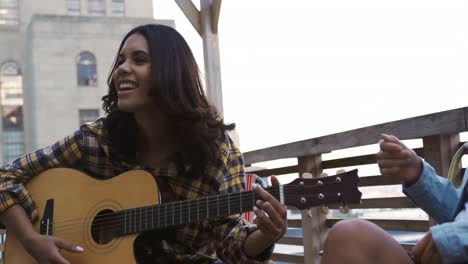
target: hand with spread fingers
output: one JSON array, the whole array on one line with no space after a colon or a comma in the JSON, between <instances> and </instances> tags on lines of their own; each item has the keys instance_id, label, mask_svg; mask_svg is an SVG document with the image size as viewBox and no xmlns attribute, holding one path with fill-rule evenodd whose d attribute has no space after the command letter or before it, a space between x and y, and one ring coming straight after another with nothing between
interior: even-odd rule
<instances>
[{"instance_id":1,"label":"hand with spread fingers","mask_svg":"<svg viewBox=\"0 0 468 264\"><path fill-rule=\"evenodd\" d=\"M428 232L418 243L412 250L412 253L414 257L416 264L441 264L442 260L435 243L430 232Z\"/></svg>"},{"instance_id":2,"label":"hand with spread fingers","mask_svg":"<svg viewBox=\"0 0 468 264\"><path fill-rule=\"evenodd\" d=\"M408 184L412 184L418 180L421 174L422 168L422 162L420 157L416 153L401 142L396 136L383 134L379 143L380 150L377 154L377 162L382 176L390 177L399 180Z\"/></svg>"},{"instance_id":3,"label":"hand with spread fingers","mask_svg":"<svg viewBox=\"0 0 468 264\"><path fill-rule=\"evenodd\" d=\"M253 189L256 194L260 196L262 200L259 200L255 203L257 204L253 209L257 217L255 221L259 229L264 236L270 239L273 243L280 239L285 233L287 229L287 211L286 206L282 204L268 192L262 189L260 185L255 185ZM274 176L271 176L272 185L279 185L278 179Z\"/></svg>"}]
</instances>

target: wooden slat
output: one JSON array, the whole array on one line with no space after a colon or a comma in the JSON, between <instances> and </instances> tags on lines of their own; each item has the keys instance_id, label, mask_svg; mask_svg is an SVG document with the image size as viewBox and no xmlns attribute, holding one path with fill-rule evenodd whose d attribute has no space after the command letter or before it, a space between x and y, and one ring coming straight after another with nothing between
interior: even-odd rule
<instances>
[{"instance_id":1,"label":"wooden slat","mask_svg":"<svg viewBox=\"0 0 468 264\"><path fill-rule=\"evenodd\" d=\"M411 200L406 197L392 197L390 198L378 198L366 199L362 199L362 204L360 205L349 205L350 208L363 209L368 209L391 208L415 208L417 207ZM329 205L328 207L331 209L338 209L340 205Z\"/></svg>"},{"instance_id":2,"label":"wooden slat","mask_svg":"<svg viewBox=\"0 0 468 264\"><path fill-rule=\"evenodd\" d=\"M304 257L302 256L289 254L273 253L272 260L277 261L285 262L298 263L305 263L304 261Z\"/></svg>"},{"instance_id":3,"label":"wooden slat","mask_svg":"<svg viewBox=\"0 0 468 264\"><path fill-rule=\"evenodd\" d=\"M452 110L420 116L381 124L348 131L310 139L281 145L248 152L244 153L244 157L247 164L286 158L291 158L312 155L320 153L327 153L334 150L367 145L377 143L380 138L380 133L386 133L395 135L402 139L408 139L419 138L431 135L456 133L468 130L465 124L465 112L468 108L460 108Z\"/></svg>"},{"instance_id":4,"label":"wooden slat","mask_svg":"<svg viewBox=\"0 0 468 264\"><path fill-rule=\"evenodd\" d=\"M290 219L286 220L288 221L288 227L293 227L298 228L302 227L302 220L300 219Z\"/></svg>"},{"instance_id":5,"label":"wooden slat","mask_svg":"<svg viewBox=\"0 0 468 264\"><path fill-rule=\"evenodd\" d=\"M362 207L370 209L371 208L414 208L418 207L408 198L406 197L393 197L391 198L383 198L363 199L362 202Z\"/></svg>"},{"instance_id":6,"label":"wooden slat","mask_svg":"<svg viewBox=\"0 0 468 264\"><path fill-rule=\"evenodd\" d=\"M353 157L343 158L323 161L323 167L324 169L345 167L359 165L363 165L376 163L376 156L375 154L371 154L369 155L357 156Z\"/></svg>"},{"instance_id":7,"label":"wooden slat","mask_svg":"<svg viewBox=\"0 0 468 264\"><path fill-rule=\"evenodd\" d=\"M409 198L405 197L390 197L388 198L378 198L362 199L360 204L349 204L348 207L352 209L369 209L390 208L397 208L395 209L404 208L418 208ZM326 206L331 209L338 209L342 204L330 204ZM288 210L293 210L298 208L291 207L287 207ZM313 207L317 209L320 207ZM296 219L292 221L297 221Z\"/></svg>"},{"instance_id":8,"label":"wooden slat","mask_svg":"<svg viewBox=\"0 0 468 264\"><path fill-rule=\"evenodd\" d=\"M376 176L371 176L361 177L359 178L360 182L359 183L359 187L379 186L386 185L395 185L400 184L400 181L398 180L387 177L384 177L380 175Z\"/></svg>"},{"instance_id":9,"label":"wooden slat","mask_svg":"<svg viewBox=\"0 0 468 264\"><path fill-rule=\"evenodd\" d=\"M249 171L249 173L252 173L257 175L261 177L265 177L273 175L281 175L285 174L296 173L298 172L297 165L295 165L291 166L283 167L271 169L267 169L255 171Z\"/></svg>"},{"instance_id":10,"label":"wooden slat","mask_svg":"<svg viewBox=\"0 0 468 264\"><path fill-rule=\"evenodd\" d=\"M370 155L366 155L337 159L322 161L323 167L326 168L339 168L353 166L371 164L376 163L376 159L375 154ZM288 166L270 169L262 169L254 170L256 169L249 170L249 173L253 173L261 177L265 177L273 175L280 175L296 173L298 172L298 165L292 165ZM423 148L417 148L413 150L420 156L423 157ZM387 185L385 184L376 184L379 185ZM362 184L359 185L363 186Z\"/></svg>"},{"instance_id":11,"label":"wooden slat","mask_svg":"<svg viewBox=\"0 0 468 264\"><path fill-rule=\"evenodd\" d=\"M279 244L296 245L303 245L303 241L302 237L288 237L284 236L284 237L280 239L277 243Z\"/></svg>"},{"instance_id":12,"label":"wooden slat","mask_svg":"<svg viewBox=\"0 0 468 264\"><path fill-rule=\"evenodd\" d=\"M376 159L376 154L370 154L368 155L356 156L337 159L327 160L322 161L323 168L326 169L335 168L339 168L353 166L364 165L373 164L377 162ZM417 148L413 150L420 156L423 157L423 149L421 148Z\"/></svg>"},{"instance_id":13,"label":"wooden slat","mask_svg":"<svg viewBox=\"0 0 468 264\"><path fill-rule=\"evenodd\" d=\"M428 231L429 227L429 222L426 220L399 220L377 219L365 219L368 221L372 222L380 227L385 230L400 231L407 231L424 232ZM330 228L338 222L343 219L327 219L326 224Z\"/></svg>"}]
</instances>

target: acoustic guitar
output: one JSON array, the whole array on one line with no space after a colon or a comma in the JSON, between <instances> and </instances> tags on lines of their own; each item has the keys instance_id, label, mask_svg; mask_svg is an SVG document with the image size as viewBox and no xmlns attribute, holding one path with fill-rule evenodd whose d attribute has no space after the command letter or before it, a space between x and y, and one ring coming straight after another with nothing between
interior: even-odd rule
<instances>
[{"instance_id":1,"label":"acoustic guitar","mask_svg":"<svg viewBox=\"0 0 468 264\"><path fill-rule=\"evenodd\" d=\"M145 231L179 226L192 222L209 219L215 219L252 210L259 197L252 191L208 196L192 200L187 200L164 203L163 191L158 189L158 185L153 176L145 171L130 171L107 180L96 180L85 174L75 170L63 168L56 168L44 172L31 179L26 185L35 202L41 219L34 224L35 230L41 234L60 237L84 248L84 253L72 253L62 250L64 257L74 264L107 263L135 263L133 244L138 234ZM283 204L301 209L328 204L352 204L360 202L361 194L357 188L359 180L356 170L332 176L312 179L299 178L288 184L269 187L267 191ZM14 234L7 231L4 264L31 264L36 262L25 250Z\"/></svg>"}]
</instances>

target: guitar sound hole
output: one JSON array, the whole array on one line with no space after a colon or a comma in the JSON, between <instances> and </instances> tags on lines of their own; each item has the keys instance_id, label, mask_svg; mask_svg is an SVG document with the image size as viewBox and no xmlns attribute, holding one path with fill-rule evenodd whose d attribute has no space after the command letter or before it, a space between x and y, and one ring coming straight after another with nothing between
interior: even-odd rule
<instances>
[{"instance_id":1,"label":"guitar sound hole","mask_svg":"<svg viewBox=\"0 0 468 264\"><path fill-rule=\"evenodd\" d=\"M95 242L99 244L106 244L112 241L116 236L116 228L118 220L114 214L112 210L107 209L99 212L96 216L92 223L91 230L92 237Z\"/></svg>"}]
</instances>

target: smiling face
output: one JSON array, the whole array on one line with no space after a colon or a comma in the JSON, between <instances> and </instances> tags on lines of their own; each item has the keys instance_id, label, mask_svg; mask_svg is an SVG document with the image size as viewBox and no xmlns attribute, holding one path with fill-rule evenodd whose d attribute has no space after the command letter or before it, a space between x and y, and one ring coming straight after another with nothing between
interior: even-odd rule
<instances>
[{"instance_id":1,"label":"smiling face","mask_svg":"<svg viewBox=\"0 0 468 264\"><path fill-rule=\"evenodd\" d=\"M121 112L131 112L135 113L141 111L147 110L155 107L153 98L149 96L149 92L152 85L151 80L151 56L146 38L141 33L136 33L129 36L126 40L117 58L116 68L114 70L113 75L113 79L118 98L118 107Z\"/></svg>"}]
</instances>

